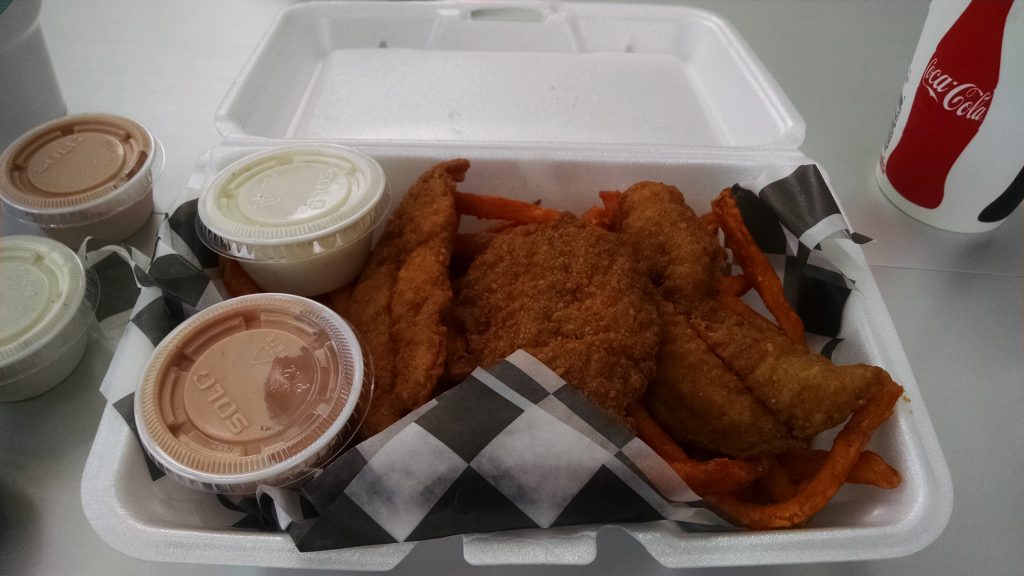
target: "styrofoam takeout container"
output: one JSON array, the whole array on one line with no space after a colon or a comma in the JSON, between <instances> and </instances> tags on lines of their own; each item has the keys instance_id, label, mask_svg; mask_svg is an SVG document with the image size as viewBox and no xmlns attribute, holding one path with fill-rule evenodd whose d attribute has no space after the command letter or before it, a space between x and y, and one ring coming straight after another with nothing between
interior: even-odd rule
<instances>
[{"instance_id":1,"label":"styrofoam takeout container","mask_svg":"<svg viewBox=\"0 0 1024 576\"><path fill-rule=\"evenodd\" d=\"M679 7L533 3L497 8L492 3L402 3L304 4L282 13L230 90L217 115L217 126L227 140L199 159L182 198L197 197L222 168L241 158L303 139L334 141L360 149L381 163L397 206L409 185L431 164L462 155L473 163L461 190L532 200L542 198L546 206L579 212L597 202L597 190L622 189L639 180L659 180L679 186L699 213L723 187L755 179L765 171L813 162L796 149L803 139L803 121L732 27L711 13ZM844 313L844 342L833 357L837 363L866 362L884 367L906 390L905 398L869 445L902 473L904 483L893 491L847 485L806 528L768 532L684 533L668 522L620 526L659 562L670 567L745 565L874 559L906 555L927 546L942 532L952 510L952 484L926 410L889 316L860 249L850 241L822 245L848 264L856 286ZM87 517L102 537L124 553L147 560L353 570L387 570L402 560L416 545L408 543L299 554L288 535L201 526L186 501L162 494L150 480L137 443L115 408L106 407L83 477L82 494ZM463 536L463 555L470 564L585 564L596 558L599 527L570 529Z\"/></svg>"}]
</instances>

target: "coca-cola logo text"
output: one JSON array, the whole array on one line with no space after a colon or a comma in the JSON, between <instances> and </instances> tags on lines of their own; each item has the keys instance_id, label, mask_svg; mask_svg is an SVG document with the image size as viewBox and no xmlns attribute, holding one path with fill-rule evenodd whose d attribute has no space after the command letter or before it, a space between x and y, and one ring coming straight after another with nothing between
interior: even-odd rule
<instances>
[{"instance_id":1,"label":"coca-cola logo text","mask_svg":"<svg viewBox=\"0 0 1024 576\"><path fill-rule=\"evenodd\" d=\"M922 77L921 83L927 89L930 96L947 110L955 111L956 115L981 123L993 94L992 91L984 91L975 84L971 83L960 83L938 68L938 58L932 58Z\"/></svg>"}]
</instances>

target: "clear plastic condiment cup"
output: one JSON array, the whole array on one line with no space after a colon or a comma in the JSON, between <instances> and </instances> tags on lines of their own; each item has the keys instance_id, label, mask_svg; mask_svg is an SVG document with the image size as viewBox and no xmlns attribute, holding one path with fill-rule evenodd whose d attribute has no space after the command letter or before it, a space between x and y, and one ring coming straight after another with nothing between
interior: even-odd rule
<instances>
[{"instance_id":1,"label":"clear plastic condiment cup","mask_svg":"<svg viewBox=\"0 0 1024 576\"><path fill-rule=\"evenodd\" d=\"M237 260L262 290L309 296L328 292L355 280L370 251L374 230L384 219L389 203L389 194L383 169L373 158L350 148L326 144L297 144L264 151L242 159L224 168L204 190L199 199L197 229L202 241L220 255Z\"/></svg>"},{"instance_id":2,"label":"clear plastic condiment cup","mask_svg":"<svg viewBox=\"0 0 1024 576\"><path fill-rule=\"evenodd\" d=\"M0 157L0 197L6 210L17 219L37 226L47 235L75 249L88 237L95 237L103 242L118 242L128 238L145 225L153 211L153 183L162 168L163 158L162 148L147 129L134 120L107 114L82 114L59 118L31 130L10 144Z\"/></svg>"},{"instance_id":3,"label":"clear plastic condiment cup","mask_svg":"<svg viewBox=\"0 0 1024 576\"><path fill-rule=\"evenodd\" d=\"M135 418L141 442L154 461L174 479L194 489L227 494L252 494L258 486L296 486L336 455L352 437L361 422L372 393L372 367L351 327L326 306L300 296L272 293L233 298L203 310L176 328L158 345L148 363L135 398Z\"/></svg>"},{"instance_id":4,"label":"clear plastic condiment cup","mask_svg":"<svg viewBox=\"0 0 1024 576\"><path fill-rule=\"evenodd\" d=\"M10 236L0 238L0 401L16 401L32 397L51 389L68 377L81 360L87 348L88 332L98 300L99 292L95 277L69 248L51 239L34 236Z\"/></svg>"}]
</instances>

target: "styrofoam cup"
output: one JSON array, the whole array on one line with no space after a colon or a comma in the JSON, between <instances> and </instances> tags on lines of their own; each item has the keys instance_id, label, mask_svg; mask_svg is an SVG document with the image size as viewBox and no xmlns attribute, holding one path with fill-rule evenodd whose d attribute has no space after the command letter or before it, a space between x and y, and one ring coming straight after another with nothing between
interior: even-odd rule
<instances>
[{"instance_id":1,"label":"styrofoam cup","mask_svg":"<svg viewBox=\"0 0 1024 576\"><path fill-rule=\"evenodd\" d=\"M374 159L353 149L328 144L298 144L268 150L239 160L223 169L202 193L199 200L197 226L200 238L215 252L238 261L262 290L307 296L326 293L354 280L369 254L374 230L386 213L389 195L383 170Z\"/></svg>"},{"instance_id":2,"label":"styrofoam cup","mask_svg":"<svg viewBox=\"0 0 1024 576\"><path fill-rule=\"evenodd\" d=\"M4 148L26 131L37 125L66 114L66 106L39 21L42 0L19 0L15 2L0 2L0 78L4 84L0 94L0 149Z\"/></svg>"}]
</instances>

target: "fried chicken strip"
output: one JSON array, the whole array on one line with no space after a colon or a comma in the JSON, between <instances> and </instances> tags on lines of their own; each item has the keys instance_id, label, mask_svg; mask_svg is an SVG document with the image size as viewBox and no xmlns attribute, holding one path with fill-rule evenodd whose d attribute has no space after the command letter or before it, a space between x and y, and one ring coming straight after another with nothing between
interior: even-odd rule
<instances>
[{"instance_id":1,"label":"fried chicken strip","mask_svg":"<svg viewBox=\"0 0 1024 576\"><path fill-rule=\"evenodd\" d=\"M612 227L633 250L648 277L662 296L680 312L686 314L697 305L713 295L717 279L721 274L725 262L724 250L686 202L683 195L676 187L656 182L639 182L625 191L617 208Z\"/></svg>"},{"instance_id":2,"label":"fried chicken strip","mask_svg":"<svg viewBox=\"0 0 1024 576\"><path fill-rule=\"evenodd\" d=\"M837 367L827 359L790 340L779 328L765 319L750 315L743 315L710 301L697 309L691 323L699 336L743 381L749 391L778 417L797 438L808 438L842 423L890 380L885 371L878 367L861 364Z\"/></svg>"},{"instance_id":3,"label":"fried chicken strip","mask_svg":"<svg viewBox=\"0 0 1024 576\"><path fill-rule=\"evenodd\" d=\"M360 334L373 362L375 374L375 387L371 406L360 431L365 438L378 433L429 399L444 368L446 345L446 331L443 319L452 301L452 289L447 274L458 223L453 194L470 166L468 160L456 159L436 165L422 175L410 189L389 220L354 288L347 306L349 320Z\"/></svg>"},{"instance_id":4,"label":"fried chicken strip","mask_svg":"<svg viewBox=\"0 0 1024 576\"><path fill-rule=\"evenodd\" d=\"M649 412L673 438L693 447L740 458L762 453L776 453L801 447L806 444L793 437L783 423L754 396L737 376L702 341L685 316L669 312L661 316L662 340L658 355L658 370L645 395L644 402Z\"/></svg>"}]
</instances>

